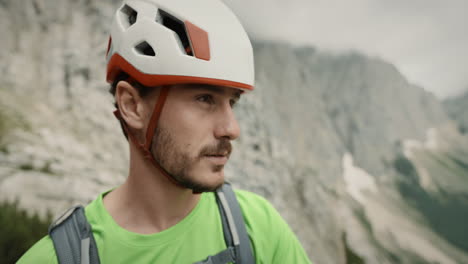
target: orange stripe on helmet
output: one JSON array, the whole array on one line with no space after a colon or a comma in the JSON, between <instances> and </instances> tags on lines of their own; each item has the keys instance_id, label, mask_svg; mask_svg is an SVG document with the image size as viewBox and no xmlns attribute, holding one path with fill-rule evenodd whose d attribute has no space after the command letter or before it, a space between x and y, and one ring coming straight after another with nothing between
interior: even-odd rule
<instances>
[{"instance_id":1,"label":"orange stripe on helmet","mask_svg":"<svg viewBox=\"0 0 468 264\"><path fill-rule=\"evenodd\" d=\"M118 74L119 72L123 71L140 83L145 86L151 87L164 85L179 84L204 84L213 85L236 88L249 90L253 90L253 86L248 84L226 80L211 78L189 76L173 75L168 75L146 74L141 72L128 62L121 56L117 53L112 55L112 56L107 66L107 82L111 84Z\"/></svg>"}]
</instances>

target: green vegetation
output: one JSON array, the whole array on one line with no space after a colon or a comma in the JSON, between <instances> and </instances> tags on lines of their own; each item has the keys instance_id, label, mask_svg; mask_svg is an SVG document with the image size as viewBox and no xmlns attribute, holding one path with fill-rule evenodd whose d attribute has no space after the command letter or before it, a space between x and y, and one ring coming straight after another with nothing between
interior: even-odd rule
<instances>
[{"instance_id":1,"label":"green vegetation","mask_svg":"<svg viewBox=\"0 0 468 264\"><path fill-rule=\"evenodd\" d=\"M40 170L41 172L49 174L54 174L54 173L51 169L51 162L49 161L47 162L46 162L42 168Z\"/></svg>"},{"instance_id":2,"label":"green vegetation","mask_svg":"<svg viewBox=\"0 0 468 264\"><path fill-rule=\"evenodd\" d=\"M24 171L31 171L35 170L40 172L50 174L54 174L54 173L51 168L51 163L52 162L48 161L41 167L34 167L33 164L27 163L21 164L18 168Z\"/></svg>"},{"instance_id":3,"label":"green vegetation","mask_svg":"<svg viewBox=\"0 0 468 264\"><path fill-rule=\"evenodd\" d=\"M16 98L11 98L11 94L6 94L0 91L0 139L5 135L13 128L19 128L27 130L31 129L30 125L25 118L17 108L8 104L8 100L15 102L21 102Z\"/></svg>"},{"instance_id":4,"label":"green vegetation","mask_svg":"<svg viewBox=\"0 0 468 264\"><path fill-rule=\"evenodd\" d=\"M32 164L23 164L18 167L22 170L28 171L33 170L34 170L34 166L33 168Z\"/></svg>"},{"instance_id":5,"label":"green vegetation","mask_svg":"<svg viewBox=\"0 0 468 264\"><path fill-rule=\"evenodd\" d=\"M47 234L48 226L52 218L51 214L48 214L47 219L43 220L36 214L30 215L25 210L18 208L18 202L0 202L0 263L15 263L34 243Z\"/></svg>"},{"instance_id":6,"label":"green vegetation","mask_svg":"<svg viewBox=\"0 0 468 264\"><path fill-rule=\"evenodd\" d=\"M460 158L450 154L446 154L442 155L438 154L430 153L430 158L433 160L434 164L437 164L446 171L454 175L466 175L468 171L468 164Z\"/></svg>"},{"instance_id":7,"label":"green vegetation","mask_svg":"<svg viewBox=\"0 0 468 264\"><path fill-rule=\"evenodd\" d=\"M372 225L369 221L364 211L364 209L359 209L354 211L355 216L357 217L364 226L370 235L374 236Z\"/></svg>"},{"instance_id":8,"label":"green vegetation","mask_svg":"<svg viewBox=\"0 0 468 264\"><path fill-rule=\"evenodd\" d=\"M342 238L343 243L345 247L346 260L346 264L365 264L365 261L350 248L347 243L346 237L346 233L343 233Z\"/></svg>"},{"instance_id":9,"label":"green vegetation","mask_svg":"<svg viewBox=\"0 0 468 264\"><path fill-rule=\"evenodd\" d=\"M416 170L410 160L409 160L405 157L401 155L395 159L394 164L395 169L396 169L400 174L405 176L406 181L412 184L419 184L419 178Z\"/></svg>"},{"instance_id":10,"label":"green vegetation","mask_svg":"<svg viewBox=\"0 0 468 264\"><path fill-rule=\"evenodd\" d=\"M424 215L432 229L456 247L468 252L468 228L466 228L468 216L468 194L454 194L441 191L439 194L435 195L427 192L420 186L417 173L412 163L404 157L400 156L395 160L394 165L397 171L406 178L398 183L398 188L403 198L407 200L414 208ZM458 159L454 164L458 164L457 171L465 171L468 175L468 170L464 167L465 163ZM444 157L440 157L436 160L442 165L446 165L447 169L454 170L453 164L448 165Z\"/></svg>"},{"instance_id":11,"label":"green vegetation","mask_svg":"<svg viewBox=\"0 0 468 264\"><path fill-rule=\"evenodd\" d=\"M468 127L464 127L466 126L460 124L458 127L459 132L462 134L467 134L468 132Z\"/></svg>"},{"instance_id":12,"label":"green vegetation","mask_svg":"<svg viewBox=\"0 0 468 264\"><path fill-rule=\"evenodd\" d=\"M453 156L449 156L450 159L457 165L465 171L465 174L468 174L467 171L468 173L468 161L460 159L459 157Z\"/></svg>"},{"instance_id":13,"label":"green vegetation","mask_svg":"<svg viewBox=\"0 0 468 264\"><path fill-rule=\"evenodd\" d=\"M6 153L7 151L4 140L4 136L7 134L8 128L8 121L5 115L2 112L0 107L0 148L1 152Z\"/></svg>"}]
</instances>

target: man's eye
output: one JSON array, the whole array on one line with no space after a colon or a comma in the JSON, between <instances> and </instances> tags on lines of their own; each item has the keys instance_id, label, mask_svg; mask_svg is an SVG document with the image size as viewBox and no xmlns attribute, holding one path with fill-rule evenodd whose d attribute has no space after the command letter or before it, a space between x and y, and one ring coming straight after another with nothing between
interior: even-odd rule
<instances>
[{"instance_id":1,"label":"man's eye","mask_svg":"<svg viewBox=\"0 0 468 264\"><path fill-rule=\"evenodd\" d=\"M234 99L230 100L230 104L233 109L237 104L237 100L232 100Z\"/></svg>"},{"instance_id":2,"label":"man's eye","mask_svg":"<svg viewBox=\"0 0 468 264\"><path fill-rule=\"evenodd\" d=\"M198 101L211 104L212 103L214 102L213 97L210 95L200 95L202 96L198 96L197 99Z\"/></svg>"}]
</instances>

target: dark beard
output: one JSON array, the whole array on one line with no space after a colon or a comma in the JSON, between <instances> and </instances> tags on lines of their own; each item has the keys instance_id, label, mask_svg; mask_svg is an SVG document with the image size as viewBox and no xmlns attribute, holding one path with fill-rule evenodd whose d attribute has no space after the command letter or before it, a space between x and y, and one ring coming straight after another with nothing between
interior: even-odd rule
<instances>
[{"instance_id":1,"label":"dark beard","mask_svg":"<svg viewBox=\"0 0 468 264\"><path fill-rule=\"evenodd\" d=\"M192 165L200 161L205 155L227 151L231 153L232 149L231 142L227 139L221 139L217 145L204 147L196 157L191 157L185 153L183 153L168 131L160 126L156 128L152 146L152 153L155 160L165 172L183 187L193 190L194 193L211 192L219 188L224 182L215 185L213 184L207 184L198 181L188 175ZM224 167L224 165L214 166L213 172L220 172Z\"/></svg>"}]
</instances>

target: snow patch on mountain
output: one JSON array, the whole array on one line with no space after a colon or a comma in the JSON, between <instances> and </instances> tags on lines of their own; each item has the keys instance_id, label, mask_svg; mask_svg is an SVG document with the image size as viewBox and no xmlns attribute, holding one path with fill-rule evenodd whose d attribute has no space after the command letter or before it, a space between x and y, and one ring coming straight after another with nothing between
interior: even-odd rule
<instances>
[{"instance_id":1,"label":"snow patch on mountain","mask_svg":"<svg viewBox=\"0 0 468 264\"><path fill-rule=\"evenodd\" d=\"M353 158L350 153L346 153L343 157L343 174L346 185L347 190L353 198L354 198L362 204L366 204L366 192L376 193L378 190L374 177L369 174L363 169L358 167L353 164Z\"/></svg>"}]
</instances>

